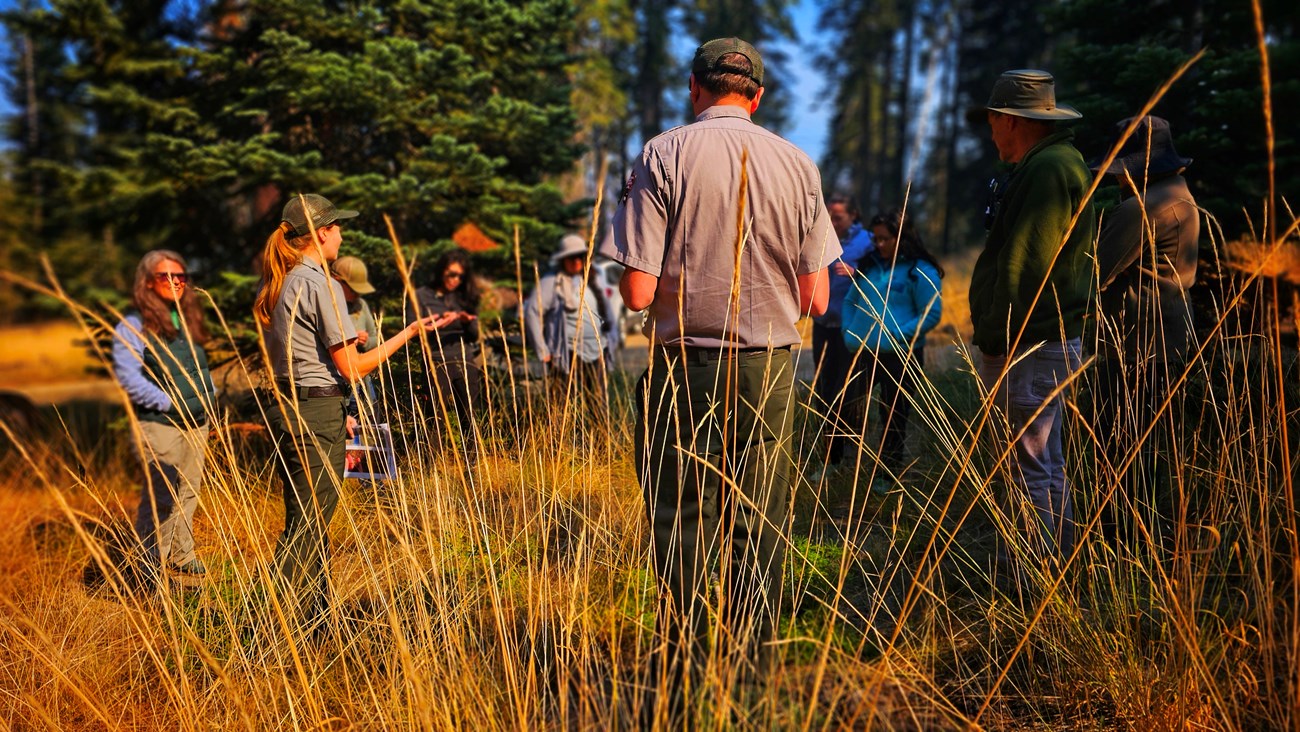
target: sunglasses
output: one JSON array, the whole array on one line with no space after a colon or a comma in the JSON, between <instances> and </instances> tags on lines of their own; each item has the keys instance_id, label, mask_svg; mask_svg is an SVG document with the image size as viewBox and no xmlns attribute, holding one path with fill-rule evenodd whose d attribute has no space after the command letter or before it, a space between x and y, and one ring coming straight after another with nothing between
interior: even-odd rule
<instances>
[{"instance_id":1,"label":"sunglasses","mask_svg":"<svg viewBox=\"0 0 1300 732\"><path fill-rule=\"evenodd\" d=\"M162 272L152 274L154 281L161 283L170 281L177 284L183 284L187 283L189 279L189 275L185 273L170 273Z\"/></svg>"}]
</instances>

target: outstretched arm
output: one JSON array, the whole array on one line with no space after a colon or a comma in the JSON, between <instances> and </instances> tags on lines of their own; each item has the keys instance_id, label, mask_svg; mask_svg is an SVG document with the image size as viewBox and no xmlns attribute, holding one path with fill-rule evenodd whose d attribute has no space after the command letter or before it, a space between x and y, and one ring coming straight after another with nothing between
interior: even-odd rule
<instances>
[{"instance_id":1,"label":"outstretched arm","mask_svg":"<svg viewBox=\"0 0 1300 732\"><path fill-rule=\"evenodd\" d=\"M368 351L358 352L355 338L330 348L330 354L336 368L352 383L357 383L404 346L408 341L422 330L430 332L450 323L457 318L457 313L445 313L440 316L428 316L410 323L395 335Z\"/></svg>"}]
</instances>

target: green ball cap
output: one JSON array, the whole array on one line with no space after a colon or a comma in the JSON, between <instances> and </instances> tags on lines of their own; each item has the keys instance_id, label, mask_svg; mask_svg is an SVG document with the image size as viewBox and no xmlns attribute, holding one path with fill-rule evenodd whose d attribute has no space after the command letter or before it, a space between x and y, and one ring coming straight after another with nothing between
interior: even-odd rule
<instances>
[{"instance_id":1,"label":"green ball cap","mask_svg":"<svg viewBox=\"0 0 1300 732\"><path fill-rule=\"evenodd\" d=\"M327 199L319 194L309 193L301 196L293 195L282 210L282 220L291 224L297 237L309 234L312 228L320 229L333 223L338 220L356 217L359 212L351 210L339 210Z\"/></svg>"},{"instance_id":2,"label":"green ball cap","mask_svg":"<svg viewBox=\"0 0 1300 732\"><path fill-rule=\"evenodd\" d=\"M737 73L747 76L762 87L764 75L763 61L760 54L751 44L739 38L730 37L711 40L699 46L696 51L692 65L692 73L699 75L709 72ZM741 54L749 60L752 67L752 73L746 69L734 67L720 62L723 57L733 53Z\"/></svg>"}]
</instances>

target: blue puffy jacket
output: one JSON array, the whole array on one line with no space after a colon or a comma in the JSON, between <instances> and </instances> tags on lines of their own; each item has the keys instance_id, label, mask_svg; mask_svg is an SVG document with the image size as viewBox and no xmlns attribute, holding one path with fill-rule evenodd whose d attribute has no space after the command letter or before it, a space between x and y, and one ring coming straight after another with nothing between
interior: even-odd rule
<instances>
[{"instance_id":1,"label":"blue puffy jacket","mask_svg":"<svg viewBox=\"0 0 1300 732\"><path fill-rule=\"evenodd\" d=\"M863 258L844 303L842 315L842 332L846 346L852 352L864 347L873 351L905 351L922 344L925 334L939 323L942 313L942 302L939 273L934 266L924 260L898 260L892 263L881 258L874 252Z\"/></svg>"}]
</instances>

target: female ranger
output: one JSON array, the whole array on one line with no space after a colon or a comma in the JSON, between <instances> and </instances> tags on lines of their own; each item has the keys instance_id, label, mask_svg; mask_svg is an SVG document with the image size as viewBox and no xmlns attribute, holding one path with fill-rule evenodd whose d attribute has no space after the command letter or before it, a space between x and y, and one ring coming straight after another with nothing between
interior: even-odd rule
<instances>
[{"instance_id":1,"label":"female ranger","mask_svg":"<svg viewBox=\"0 0 1300 732\"><path fill-rule=\"evenodd\" d=\"M432 331L451 320L430 316L412 323L366 352L357 349L357 333L348 313L344 290L325 268L337 258L342 238L339 221L356 216L357 211L339 210L322 195L308 194L295 196L284 206L281 223L268 239L264 248L262 284L253 309L264 331L264 338L277 399L269 411L268 420L278 453L277 463L284 482L285 527L276 544L275 563L286 611L318 630L328 608L328 526L337 505L339 484L344 471L345 441L354 427L345 416L345 405L349 388L381 364L421 330Z\"/></svg>"}]
</instances>

